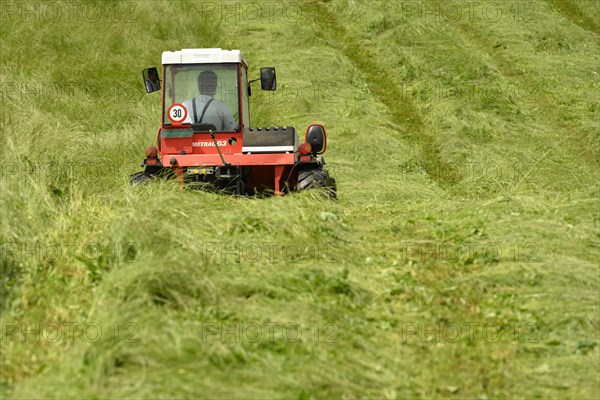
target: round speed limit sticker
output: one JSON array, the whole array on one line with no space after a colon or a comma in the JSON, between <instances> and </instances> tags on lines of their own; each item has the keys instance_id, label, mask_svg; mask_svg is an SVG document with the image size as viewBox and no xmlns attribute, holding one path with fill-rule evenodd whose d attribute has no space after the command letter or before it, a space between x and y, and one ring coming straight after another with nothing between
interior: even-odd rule
<instances>
[{"instance_id":1,"label":"round speed limit sticker","mask_svg":"<svg viewBox=\"0 0 600 400\"><path fill-rule=\"evenodd\" d=\"M168 110L168 117L171 122L176 125L180 125L187 117L187 111L186 107L181 104L177 103L172 105L171 105Z\"/></svg>"}]
</instances>

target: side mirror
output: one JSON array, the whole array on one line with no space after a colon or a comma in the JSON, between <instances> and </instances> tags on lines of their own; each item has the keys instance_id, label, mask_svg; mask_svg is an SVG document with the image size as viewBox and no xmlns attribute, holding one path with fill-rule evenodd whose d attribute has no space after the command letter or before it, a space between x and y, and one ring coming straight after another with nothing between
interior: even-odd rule
<instances>
[{"instance_id":1,"label":"side mirror","mask_svg":"<svg viewBox=\"0 0 600 400\"><path fill-rule=\"evenodd\" d=\"M150 67L152 68L147 68L142 71L145 86L147 93L151 93L157 91L161 89L161 82L159 78L158 71L156 67Z\"/></svg>"},{"instance_id":2,"label":"side mirror","mask_svg":"<svg viewBox=\"0 0 600 400\"><path fill-rule=\"evenodd\" d=\"M324 153L326 149L326 134L325 130L323 126L318 124L311 124L307 129L305 137L305 142L310 143L313 155L320 154Z\"/></svg>"},{"instance_id":3,"label":"side mirror","mask_svg":"<svg viewBox=\"0 0 600 400\"><path fill-rule=\"evenodd\" d=\"M276 91L276 73L274 67L264 67L260 69L261 81L261 90Z\"/></svg>"}]
</instances>

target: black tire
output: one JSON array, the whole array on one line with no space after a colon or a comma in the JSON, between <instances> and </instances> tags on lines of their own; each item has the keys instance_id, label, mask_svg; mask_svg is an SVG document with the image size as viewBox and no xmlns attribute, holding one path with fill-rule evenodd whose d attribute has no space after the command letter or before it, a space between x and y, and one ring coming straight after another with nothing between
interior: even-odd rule
<instances>
[{"instance_id":1,"label":"black tire","mask_svg":"<svg viewBox=\"0 0 600 400\"><path fill-rule=\"evenodd\" d=\"M130 179L131 186L143 185L148 183L151 180L156 179L157 176L153 174L143 171L133 174Z\"/></svg>"},{"instance_id":2,"label":"black tire","mask_svg":"<svg viewBox=\"0 0 600 400\"><path fill-rule=\"evenodd\" d=\"M310 169L312 170L301 171L298 176L297 189L299 191L322 188L324 189L328 197L333 198L337 198L337 186L334 178L330 177L327 171L322 169Z\"/></svg>"}]
</instances>

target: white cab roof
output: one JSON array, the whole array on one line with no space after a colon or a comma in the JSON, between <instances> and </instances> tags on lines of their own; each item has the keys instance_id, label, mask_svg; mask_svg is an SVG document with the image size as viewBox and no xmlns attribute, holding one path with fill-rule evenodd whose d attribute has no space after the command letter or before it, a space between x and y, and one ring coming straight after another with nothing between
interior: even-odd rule
<instances>
[{"instance_id":1,"label":"white cab roof","mask_svg":"<svg viewBox=\"0 0 600 400\"><path fill-rule=\"evenodd\" d=\"M162 64L181 64L226 63L238 63L242 62L246 64L245 60L240 50L223 50L220 48L209 48L207 49L183 49L179 51L166 51L162 53Z\"/></svg>"}]
</instances>

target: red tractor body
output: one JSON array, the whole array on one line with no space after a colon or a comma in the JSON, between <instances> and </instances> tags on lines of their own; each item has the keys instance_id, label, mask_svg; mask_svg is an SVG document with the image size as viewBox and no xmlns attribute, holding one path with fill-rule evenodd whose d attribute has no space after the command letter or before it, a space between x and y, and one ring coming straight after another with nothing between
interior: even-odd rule
<instances>
[{"instance_id":1,"label":"red tractor body","mask_svg":"<svg viewBox=\"0 0 600 400\"><path fill-rule=\"evenodd\" d=\"M158 177L177 178L183 185L240 194L273 193L277 195L291 191L322 187L332 196L336 195L335 180L327 174L321 154L326 150L326 136L324 127L318 123L308 126L303 143L299 145L296 130L290 127L250 128L249 101L251 90L247 75L247 64L239 50L203 49L186 49L176 52L163 52L162 85L156 67L143 70L147 93L162 90L162 122L157 137L156 145L146 148L146 157L142 163L146 170L131 176L131 182L135 185ZM275 68L261 68L261 86L263 90L276 90Z\"/></svg>"}]
</instances>

